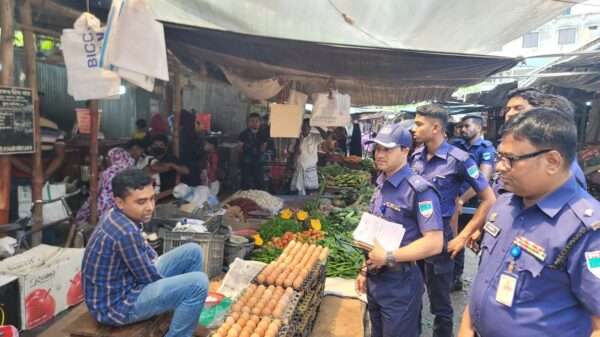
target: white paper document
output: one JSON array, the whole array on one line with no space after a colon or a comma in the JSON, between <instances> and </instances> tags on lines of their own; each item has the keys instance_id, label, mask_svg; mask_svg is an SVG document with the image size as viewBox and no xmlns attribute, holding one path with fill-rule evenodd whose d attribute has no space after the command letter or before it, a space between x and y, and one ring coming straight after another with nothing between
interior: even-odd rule
<instances>
[{"instance_id":1,"label":"white paper document","mask_svg":"<svg viewBox=\"0 0 600 337\"><path fill-rule=\"evenodd\" d=\"M394 223L378 217L364 211L358 226L353 233L354 240L370 245L374 245L374 239L377 239L381 245L386 251L390 251L400 247L401 242L405 233L405 228L400 224Z\"/></svg>"}]
</instances>

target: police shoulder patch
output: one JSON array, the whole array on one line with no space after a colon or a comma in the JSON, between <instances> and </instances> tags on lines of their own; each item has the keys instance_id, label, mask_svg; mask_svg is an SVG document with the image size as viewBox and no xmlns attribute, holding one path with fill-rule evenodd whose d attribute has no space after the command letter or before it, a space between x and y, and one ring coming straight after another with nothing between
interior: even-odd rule
<instances>
[{"instance_id":1,"label":"police shoulder patch","mask_svg":"<svg viewBox=\"0 0 600 337\"><path fill-rule=\"evenodd\" d=\"M433 206L432 201L424 201L418 203L419 209L419 211L424 217L429 218L433 213Z\"/></svg>"},{"instance_id":2,"label":"police shoulder patch","mask_svg":"<svg viewBox=\"0 0 600 337\"><path fill-rule=\"evenodd\" d=\"M484 160L490 160L491 158L491 153L489 152L484 152L482 157L483 157Z\"/></svg>"},{"instance_id":3,"label":"police shoulder patch","mask_svg":"<svg viewBox=\"0 0 600 337\"><path fill-rule=\"evenodd\" d=\"M586 263L588 269L592 274L598 278L600 278L600 251L595 251L591 252L585 252Z\"/></svg>"},{"instance_id":4,"label":"police shoulder patch","mask_svg":"<svg viewBox=\"0 0 600 337\"><path fill-rule=\"evenodd\" d=\"M467 173L473 178L477 179L479 176L479 171L477 166L476 165L472 165L467 169Z\"/></svg>"}]
</instances>

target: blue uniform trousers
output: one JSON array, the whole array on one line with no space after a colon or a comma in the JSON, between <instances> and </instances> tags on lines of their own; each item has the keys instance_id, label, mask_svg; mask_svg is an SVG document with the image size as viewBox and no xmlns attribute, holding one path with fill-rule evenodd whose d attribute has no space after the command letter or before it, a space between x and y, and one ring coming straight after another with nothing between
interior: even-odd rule
<instances>
[{"instance_id":1,"label":"blue uniform trousers","mask_svg":"<svg viewBox=\"0 0 600 337\"><path fill-rule=\"evenodd\" d=\"M367 286L368 308L371 324L372 337L419 337L420 333L419 328L419 317L422 305L421 301L424 290L422 276L419 268L415 265L404 264L403 271L391 272L386 272L380 275L369 275L367 278Z\"/></svg>"}]
</instances>

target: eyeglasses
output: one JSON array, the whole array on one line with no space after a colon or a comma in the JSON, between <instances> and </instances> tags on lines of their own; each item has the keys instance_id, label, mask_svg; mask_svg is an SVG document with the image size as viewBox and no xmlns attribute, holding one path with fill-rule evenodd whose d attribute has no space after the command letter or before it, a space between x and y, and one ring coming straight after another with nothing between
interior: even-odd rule
<instances>
[{"instance_id":1,"label":"eyeglasses","mask_svg":"<svg viewBox=\"0 0 600 337\"><path fill-rule=\"evenodd\" d=\"M542 154L552 151L552 149L546 149L538 151L532 153L515 156L509 156L499 152L494 153L494 159L495 163L502 162L503 166L507 169L511 169L515 161L525 160L526 159L533 158Z\"/></svg>"}]
</instances>

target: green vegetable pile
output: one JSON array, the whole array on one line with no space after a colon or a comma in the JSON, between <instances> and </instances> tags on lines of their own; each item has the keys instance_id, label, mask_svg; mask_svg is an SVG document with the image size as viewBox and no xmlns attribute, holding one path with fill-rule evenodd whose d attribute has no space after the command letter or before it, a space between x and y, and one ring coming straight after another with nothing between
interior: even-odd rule
<instances>
[{"instance_id":1,"label":"green vegetable pile","mask_svg":"<svg viewBox=\"0 0 600 337\"><path fill-rule=\"evenodd\" d=\"M253 251L251 260L255 261L259 261L267 264L275 260L280 256L283 251L283 249L282 248L274 247L265 247L263 248L257 249Z\"/></svg>"},{"instance_id":2,"label":"green vegetable pile","mask_svg":"<svg viewBox=\"0 0 600 337\"><path fill-rule=\"evenodd\" d=\"M328 163L324 166L320 166L317 168L318 172L327 178L327 180L331 179L339 175L344 174L350 173L352 170L346 167L344 167L336 163Z\"/></svg>"},{"instance_id":3,"label":"green vegetable pile","mask_svg":"<svg viewBox=\"0 0 600 337\"><path fill-rule=\"evenodd\" d=\"M297 233L303 230L302 225L298 223L295 219L283 219L277 216L264 224L258 229L260 236L264 242L268 242L274 237L280 237L287 232Z\"/></svg>"},{"instance_id":4,"label":"green vegetable pile","mask_svg":"<svg viewBox=\"0 0 600 337\"><path fill-rule=\"evenodd\" d=\"M326 237L325 239L316 244L329 248L330 252L327 270L327 277L338 277L348 279L353 279L357 277L363 262L363 255L361 251L351 246L341 243L342 241L351 242L352 238L351 232L345 232Z\"/></svg>"},{"instance_id":5,"label":"green vegetable pile","mask_svg":"<svg viewBox=\"0 0 600 337\"><path fill-rule=\"evenodd\" d=\"M363 160L362 158L361 165L362 169L369 172L375 171L377 170L376 167L375 163L372 159L368 158L364 158Z\"/></svg>"}]
</instances>

